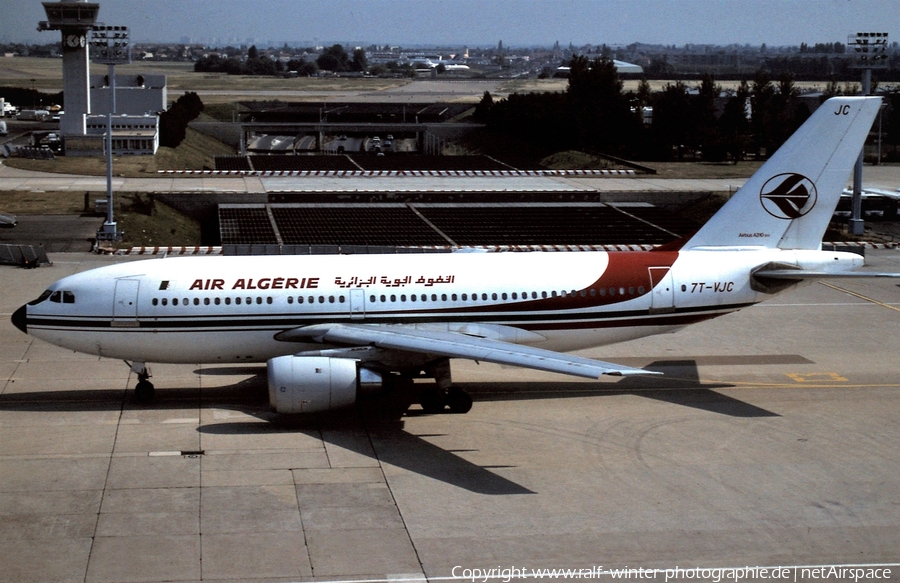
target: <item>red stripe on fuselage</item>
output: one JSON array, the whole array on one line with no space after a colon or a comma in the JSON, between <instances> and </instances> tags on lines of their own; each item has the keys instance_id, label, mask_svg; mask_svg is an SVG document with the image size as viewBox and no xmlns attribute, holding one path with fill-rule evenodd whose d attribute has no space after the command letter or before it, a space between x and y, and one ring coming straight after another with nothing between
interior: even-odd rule
<instances>
[{"instance_id":1,"label":"red stripe on fuselage","mask_svg":"<svg viewBox=\"0 0 900 583\"><path fill-rule=\"evenodd\" d=\"M487 305L453 307L455 313L471 313L515 311L557 311L589 308L615 304L631 300L650 293L653 287L649 268L659 268L655 278L657 283L668 271L678 257L678 251L672 250L662 251L658 250L648 251L634 251L608 252L608 263L605 270L596 281L587 287L580 289L564 289L562 283L541 283L541 288L554 290L558 296L538 299L503 300ZM445 308L415 311L416 315L443 312ZM521 290L523 294L531 290Z\"/></svg>"}]
</instances>

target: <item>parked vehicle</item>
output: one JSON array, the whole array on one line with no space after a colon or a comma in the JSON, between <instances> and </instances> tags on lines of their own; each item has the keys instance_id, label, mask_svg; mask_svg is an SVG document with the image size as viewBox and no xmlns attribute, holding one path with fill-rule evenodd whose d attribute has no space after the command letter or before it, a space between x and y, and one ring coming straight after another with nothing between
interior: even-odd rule
<instances>
[{"instance_id":1,"label":"parked vehicle","mask_svg":"<svg viewBox=\"0 0 900 583\"><path fill-rule=\"evenodd\" d=\"M0 212L0 228L11 228L17 226L17 220L16 216L11 214Z\"/></svg>"},{"instance_id":2,"label":"parked vehicle","mask_svg":"<svg viewBox=\"0 0 900 583\"><path fill-rule=\"evenodd\" d=\"M22 120L31 121L47 121L50 117L50 112L46 110L23 109L19 112L18 119Z\"/></svg>"}]
</instances>

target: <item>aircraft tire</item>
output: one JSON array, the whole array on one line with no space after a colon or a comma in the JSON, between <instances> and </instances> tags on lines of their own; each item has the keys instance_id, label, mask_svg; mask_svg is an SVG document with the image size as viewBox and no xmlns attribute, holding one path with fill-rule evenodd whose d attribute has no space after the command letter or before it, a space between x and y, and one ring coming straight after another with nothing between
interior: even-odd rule
<instances>
[{"instance_id":1,"label":"aircraft tire","mask_svg":"<svg viewBox=\"0 0 900 583\"><path fill-rule=\"evenodd\" d=\"M138 382L135 388L135 392L136 400L140 402L149 402L153 400L155 390L153 384L145 380L143 380Z\"/></svg>"},{"instance_id":2,"label":"aircraft tire","mask_svg":"<svg viewBox=\"0 0 900 583\"><path fill-rule=\"evenodd\" d=\"M451 412L459 414L465 414L471 410L473 403L472 397L465 391L457 387L451 387L448 392L447 398L447 402Z\"/></svg>"},{"instance_id":3,"label":"aircraft tire","mask_svg":"<svg viewBox=\"0 0 900 583\"><path fill-rule=\"evenodd\" d=\"M423 389L420 399L420 404L425 412L433 414L440 413L444 410L447 403L447 398L442 392L435 388Z\"/></svg>"}]
</instances>

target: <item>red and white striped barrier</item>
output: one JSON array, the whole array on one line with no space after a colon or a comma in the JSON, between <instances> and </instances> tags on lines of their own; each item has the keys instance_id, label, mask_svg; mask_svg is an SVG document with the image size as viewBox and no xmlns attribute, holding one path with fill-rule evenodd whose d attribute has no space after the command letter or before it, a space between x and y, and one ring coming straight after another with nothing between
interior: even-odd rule
<instances>
[{"instance_id":1,"label":"red and white striped barrier","mask_svg":"<svg viewBox=\"0 0 900 583\"><path fill-rule=\"evenodd\" d=\"M633 176L637 173L633 170L488 170L484 171L464 170L376 170L372 171L356 170L270 171L235 170L157 170L159 174L212 176L247 176L270 177L324 177L359 178L398 177L408 176L415 177L569 177L614 176Z\"/></svg>"}]
</instances>

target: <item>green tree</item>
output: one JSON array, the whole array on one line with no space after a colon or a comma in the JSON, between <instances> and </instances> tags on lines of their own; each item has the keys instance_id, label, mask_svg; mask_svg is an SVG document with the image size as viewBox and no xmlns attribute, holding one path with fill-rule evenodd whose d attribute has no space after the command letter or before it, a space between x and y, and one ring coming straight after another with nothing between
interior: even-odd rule
<instances>
[{"instance_id":1,"label":"green tree","mask_svg":"<svg viewBox=\"0 0 900 583\"><path fill-rule=\"evenodd\" d=\"M363 48L358 48L354 50L352 61L351 60L350 66L351 70L355 71L364 72L368 70L368 62L367 57L365 52Z\"/></svg>"},{"instance_id":2,"label":"green tree","mask_svg":"<svg viewBox=\"0 0 900 583\"><path fill-rule=\"evenodd\" d=\"M475 108L473 115L473 120L479 123L486 123L490 116L491 110L495 104L492 96L489 91L485 91L482 98Z\"/></svg>"},{"instance_id":3,"label":"green tree","mask_svg":"<svg viewBox=\"0 0 900 583\"><path fill-rule=\"evenodd\" d=\"M699 149L704 160L716 162L724 160L725 156L725 146L720 137L718 121L716 117L716 102L722 91L721 86L717 85L712 75L706 74L702 76L699 94L692 101L692 110L691 123L693 127L691 134L690 144L693 149Z\"/></svg>"},{"instance_id":4,"label":"green tree","mask_svg":"<svg viewBox=\"0 0 900 583\"><path fill-rule=\"evenodd\" d=\"M772 151L770 139L772 135L773 120L772 113L772 102L775 95L775 89L768 71L761 69L756 72L751 91L751 127L753 134L753 144L757 157L761 154L762 150L766 150L766 156L771 155Z\"/></svg>"},{"instance_id":5,"label":"green tree","mask_svg":"<svg viewBox=\"0 0 900 583\"><path fill-rule=\"evenodd\" d=\"M336 72L348 71L350 67L350 58L341 44L336 44L331 47L325 49L316 61L319 69Z\"/></svg>"},{"instance_id":6,"label":"green tree","mask_svg":"<svg viewBox=\"0 0 900 583\"><path fill-rule=\"evenodd\" d=\"M665 160L673 158L682 159L686 152L690 138L692 112L686 86L679 81L674 84L667 84L662 93L655 96L653 103L653 123L651 128L652 150L651 157Z\"/></svg>"},{"instance_id":7,"label":"green tree","mask_svg":"<svg viewBox=\"0 0 900 583\"><path fill-rule=\"evenodd\" d=\"M575 145L579 147L596 148L609 152L618 151L626 147L630 138L635 138L639 128L636 118L631 113L629 104L623 92L623 83L619 80L616 68L611 59L601 57L590 60L581 55L573 57L570 66L570 73L566 99L568 106L565 113L570 119L569 124L574 131Z\"/></svg>"},{"instance_id":8,"label":"green tree","mask_svg":"<svg viewBox=\"0 0 900 583\"><path fill-rule=\"evenodd\" d=\"M186 129L190 121L198 117L204 106L198 95L193 92L186 92L166 111L160 115L160 146L175 148L182 142L186 135Z\"/></svg>"},{"instance_id":9,"label":"green tree","mask_svg":"<svg viewBox=\"0 0 900 583\"><path fill-rule=\"evenodd\" d=\"M743 158L743 154L747 144L747 136L750 126L746 112L747 104L750 94L750 90L746 81L742 81L734 95L726 102L723 113L719 119L720 134L727 153L735 165Z\"/></svg>"}]
</instances>

